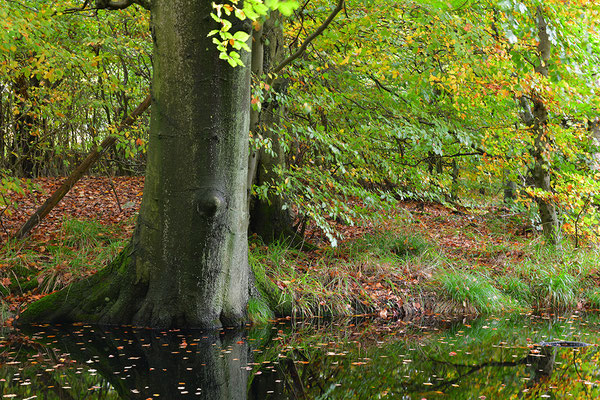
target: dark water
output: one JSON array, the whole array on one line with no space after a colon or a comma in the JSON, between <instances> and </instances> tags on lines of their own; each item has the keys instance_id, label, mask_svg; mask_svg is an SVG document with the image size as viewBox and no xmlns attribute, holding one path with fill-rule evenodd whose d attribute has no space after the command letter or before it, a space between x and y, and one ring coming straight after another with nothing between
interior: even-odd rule
<instances>
[{"instance_id":1,"label":"dark water","mask_svg":"<svg viewBox=\"0 0 600 400\"><path fill-rule=\"evenodd\" d=\"M539 347L536 343L554 340L573 340L600 344L600 317L592 315L575 315L558 318L523 316L505 316L466 321L430 323L426 321L400 322L352 321L297 323L284 322L260 328L211 332L189 331L157 331L135 328L104 328L88 326L44 326L18 331L4 331L0 336L0 399L304 399L494 399L523 398L527 399L600 398L600 355L596 346L580 348Z\"/></svg>"}]
</instances>

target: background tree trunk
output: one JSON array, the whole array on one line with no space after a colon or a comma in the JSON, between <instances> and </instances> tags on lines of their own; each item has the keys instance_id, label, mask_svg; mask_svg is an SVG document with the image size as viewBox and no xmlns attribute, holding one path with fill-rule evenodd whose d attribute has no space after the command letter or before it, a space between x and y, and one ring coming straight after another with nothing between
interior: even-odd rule
<instances>
[{"instance_id":1,"label":"background tree trunk","mask_svg":"<svg viewBox=\"0 0 600 400\"><path fill-rule=\"evenodd\" d=\"M592 146L596 149L600 149L600 118L597 117L592 120L588 120L588 130L590 134L590 139ZM600 152L594 151L591 155L591 169L595 171L600 170Z\"/></svg>"},{"instance_id":2,"label":"background tree trunk","mask_svg":"<svg viewBox=\"0 0 600 400\"><path fill-rule=\"evenodd\" d=\"M208 34L210 30L218 28L210 16L212 6L209 0L153 0L152 5L152 34L154 42L151 127L144 195L133 241L112 264L92 277L47 297L29 307L21 317L21 322L38 321L80 321L110 324L130 324L157 327L194 327L207 328L240 325L245 321L248 292L247 204L245 187L247 178L250 83L250 76L248 67L233 67L219 58L219 53ZM249 33L250 27L237 22L232 31L244 29ZM250 65L249 52L241 52L244 65Z\"/></svg>"},{"instance_id":3,"label":"background tree trunk","mask_svg":"<svg viewBox=\"0 0 600 400\"><path fill-rule=\"evenodd\" d=\"M548 132L548 110L543 98L533 90L529 100L521 97L521 104L524 110L523 115L524 122L530 128L534 138L534 144L531 154L534 160L534 166L532 170L532 175L535 186L547 193L552 193L551 178L552 167L548 159L548 155L551 138ZM538 197L537 202L544 235L550 243L555 245L560 243L560 228L555 205L551 200L543 197ZM543 10L538 6L536 14L538 34L538 52L539 64L535 67L536 72L546 78L548 77L548 64L552 46L547 31L547 22L543 14Z\"/></svg>"},{"instance_id":4,"label":"background tree trunk","mask_svg":"<svg viewBox=\"0 0 600 400\"><path fill-rule=\"evenodd\" d=\"M255 158L253 167L249 172L253 174L250 183L254 182L258 186L265 184L272 185L278 182L280 178L275 169L285 167L285 155L278 136L276 130L285 111L283 105L279 104L272 94L283 91L286 83L283 79L277 79L274 83L269 96L257 118L254 133L258 132L271 141L273 154L261 149L250 156ZM284 207L284 199L270 191L267 199L254 198L250 204L250 230L260 236L267 243L277 239L294 237L292 216L289 210ZM253 54L253 73L268 73L285 59L282 16L275 11L264 24L260 37L260 43L254 42L253 52L261 52Z\"/></svg>"},{"instance_id":5,"label":"background tree trunk","mask_svg":"<svg viewBox=\"0 0 600 400\"><path fill-rule=\"evenodd\" d=\"M14 170L18 172L21 176L30 178L37 174L35 172L37 162L36 158L37 154L37 149L38 135L35 131L37 124L36 112L33 109L33 99L29 98L29 88L39 86L39 80L21 75L14 82L14 90L18 97L18 101L16 110L18 111L14 118L14 126L15 138L13 144L13 160Z\"/></svg>"}]
</instances>

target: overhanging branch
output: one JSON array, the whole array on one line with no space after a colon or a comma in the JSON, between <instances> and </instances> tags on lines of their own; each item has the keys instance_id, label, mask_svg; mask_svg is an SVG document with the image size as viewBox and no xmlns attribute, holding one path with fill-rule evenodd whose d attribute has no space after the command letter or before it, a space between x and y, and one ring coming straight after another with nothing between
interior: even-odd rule
<instances>
[{"instance_id":1,"label":"overhanging branch","mask_svg":"<svg viewBox=\"0 0 600 400\"><path fill-rule=\"evenodd\" d=\"M286 67L303 54L310 43L317 37L322 34L341 10L343 9L345 0L338 0L337 5L325 21L308 37L304 41L298 50L293 54L288 57L280 64L271 71L273 75L277 74Z\"/></svg>"},{"instance_id":2,"label":"overhanging branch","mask_svg":"<svg viewBox=\"0 0 600 400\"><path fill-rule=\"evenodd\" d=\"M125 9L133 4L137 4L144 8L149 10L151 6L151 0L96 0L96 8L99 9L117 10L121 9Z\"/></svg>"},{"instance_id":3,"label":"overhanging branch","mask_svg":"<svg viewBox=\"0 0 600 400\"><path fill-rule=\"evenodd\" d=\"M134 4L137 4L146 9L150 10L152 0L95 0L95 5L91 7L92 0L85 0L81 7L74 8L70 8L63 11L63 13L77 13L85 11L91 11L103 9L108 10L119 10L124 9Z\"/></svg>"}]
</instances>

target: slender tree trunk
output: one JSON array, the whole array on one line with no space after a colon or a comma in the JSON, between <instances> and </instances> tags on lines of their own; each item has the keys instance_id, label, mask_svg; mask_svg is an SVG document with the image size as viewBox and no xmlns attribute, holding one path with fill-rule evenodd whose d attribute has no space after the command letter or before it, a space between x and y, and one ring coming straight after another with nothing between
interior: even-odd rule
<instances>
[{"instance_id":1,"label":"slender tree trunk","mask_svg":"<svg viewBox=\"0 0 600 400\"><path fill-rule=\"evenodd\" d=\"M590 139L592 146L596 149L600 149L600 118L597 117L592 120L588 120L588 130L590 134ZM600 170L600 152L596 151L591 154L592 163L590 168L595 171Z\"/></svg>"},{"instance_id":2,"label":"slender tree trunk","mask_svg":"<svg viewBox=\"0 0 600 400\"><path fill-rule=\"evenodd\" d=\"M459 186L460 169L456 160L457 159L453 159L452 162L452 170L451 177L452 175L451 194L451 198L454 202L459 200L458 196Z\"/></svg>"},{"instance_id":3,"label":"slender tree trunk","mask_svg":"<svg viewBox=\"0 0 600 400\"><path fill-rule=\"evenodd\" d=\"M239 325L245 322L248 286L246 181L247 177L250 82L249 68L243 67L233 68L219 57L219 52L207 33L218 27L211 17L212 2L208 0L153 0L152 5L152 34L154 42L151 127L144 195L135 233L131 243L112 264L89 279L75 284L30 306L21 317L21 322L42 321L80 321L110 324L130 324L157 327L193 327L208 328ZM246 29L249 33L250 27L237 22L232 30ZM244 65L250 65L249 54L242 52Z\"/></svg>"},{"instance_id":4,"label":"slender tree trunk","mask_svg":"<svg viewBox=\"0 0 600 400\"><path fill-rule=\"evenodd\" d=\"M259 186L264 184L271 185L276 184L280 177L276 172L277 168L285 168L285 156L280 139L276 133L278 125L284 112L284 107L277 102L274 96L269 96L263 107L262 111L256 119L255 132L259 132L272 143L272 154L262 149L256 152L250 166L251 177L249 184L255 183ZM292 219L289 209L284 207L284 199L270 191L267 199L254 198L250 206L250 230L260 236L266 243L277 239L293 237L295 234L292 229ZM255 40L253 50L253 67L255 73L267 73L284 60L284 44L282 19L280 13L274 13L265 23L260 33L260 42ZM281 79L275 81L271 90L276 92L284 90L285 82Z\"/></svg>"},{"instance_id":5,"label":"slender tree trunk","mask_svg":"<svg viewBox=\"0 0 600 400\"><path fill-rule=\"evenodd\" d=\"M6 165L5 159L6 155L6 145L8 136L7 133L7 122L8 118L5 119L4 114L5 116L4 108L5 110L4 95L4 85L0 85L0 168L4 168Z\"/></svg>"},{"instance_id":6,"label":"slender tree trunk","mask_svg":"<svg viewBox=\"0 0 600 400\"><path fill-rule=\"evenodd\" d=\"M534 137L534 144L531 154L534 160L534 166L532 172L532 176L536 187L543 190L547 194L552 193L551 176L552 167L548 161L549 147L551 140L551 136L548 131L548 110L544 100L537 92L532 91L529 99L521 98L521 104L523 108L523 120L530 129ZM556 208L553 202L545 196L537 198L537 202L544 235L550 243L555 245L560 243L560 228ZM547 23L542 10L539 6L536 13L539 43L538 50L539 64L535 67L536 72L546 78L548 77L548 63L552 46L547 31Z\"/></svg>"},{"instance_id":7,"label":"slender tree trunk","mask_svg":"<svg viewBox=\"0 0 600 400\"><path fill-rule=\"evenodd\" d=\"M32 100L29 96L29 88L32 86L39 86L39 81L34 78L29 79L28 77L21 75L14 81L14 91L18 94L19 98L17 105L17 113L14 118L15 130L15 154L18 154L18 158L15 163L15 172L25 177L33 177L35 173L36 161L36 151L38 139L34 131L37 121L34 110L32 110Z\"/></svg>"}]
</instances>

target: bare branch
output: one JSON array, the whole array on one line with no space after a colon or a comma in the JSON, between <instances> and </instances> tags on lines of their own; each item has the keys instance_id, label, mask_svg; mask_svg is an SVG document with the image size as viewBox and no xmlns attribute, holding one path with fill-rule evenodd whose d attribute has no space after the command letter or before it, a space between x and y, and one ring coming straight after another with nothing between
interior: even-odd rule
<instances>
[{"instance_id":1,"label":"bare branch","mask_svg":"<svg viewBox=\"0 0 600 400\"><path fill-rule=\"evenodd\" d=\"M151 0L96 0L96 8L99 9L117 10L121 9L125 9L133 4L137 4L144 8L149 10L151 6Z\"/></svg>"},{"instance_id":2,"label":"bare branch","mask_svg":"<svg viewBox=\"0 0 600 400\"><path fill-rule=\"evenodd\" d=\"M28 6L18 1L14 0L8 0L6 1L14 3L18 5L20 5L19 6L27 9L34 12L39 12L39 10L35 8Z\"/></svg>"},{"instance_id":3,"label":"bare branch","mask_svg":"<svg viewBox=\"0 0 600 400\"><path fill-rule=\"evenodd\" d=\"M88 7L93 0L85 0L82 6L77 8L71 8L67 9L62 13L79 13L85 11L96 11L101 9L110 10L118 10L127 8L133 4L137 4L146 9L150 10L152 0L95 0L95 4L94 7Z\"/></svg>"},{"instance_id":4,"label":"bare branch","mask_svg":"<svg viewBox=\"0 0 600 400\"><path fill-rule=\"evenodd\" d=\"M308 37L307 37L298 50L287 58L280 64L271 71L274 76L286 67L303 54L310 43L317 37L323 33L337 15L342 9L344 5L344 0L338 0L337 5L328 17L319 28L315 31Z\"/></svg>"}]
</instances>

